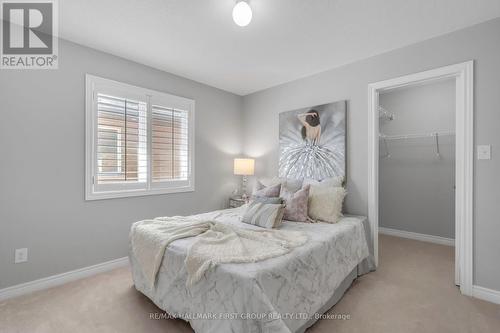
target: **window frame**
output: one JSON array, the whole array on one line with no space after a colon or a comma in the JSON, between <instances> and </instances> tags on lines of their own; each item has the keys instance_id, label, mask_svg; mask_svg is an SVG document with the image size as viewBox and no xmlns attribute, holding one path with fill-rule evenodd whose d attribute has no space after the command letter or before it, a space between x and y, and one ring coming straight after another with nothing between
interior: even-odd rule
<instances>
[{"instance_id":1,"label":"window frame","mask_svg":"<svg viewBox=\"0 0 500 333\"><path fill-rule=\"evenodd\" d=\"M162 92L144 88L92 75L86 73L85 80L85 174L85 200L95 200L165 194L172 193L191 192L195 190L195 147L194 143L195 135L195 101L190 99ZM147 159L148 163L146 184L139 183L105 184L97 185L95 181L98 168L97 155L97 93L111 94L116 96L128 98L146 102L147 108ZM161 182L153 182L152 175L151 151L152 147L152 128L151 124L152 112L152 106L157 100L167 104L162 106L180 109L188 112L188 175L187 180L172 180Z\"/></svg>"}]
</instances>

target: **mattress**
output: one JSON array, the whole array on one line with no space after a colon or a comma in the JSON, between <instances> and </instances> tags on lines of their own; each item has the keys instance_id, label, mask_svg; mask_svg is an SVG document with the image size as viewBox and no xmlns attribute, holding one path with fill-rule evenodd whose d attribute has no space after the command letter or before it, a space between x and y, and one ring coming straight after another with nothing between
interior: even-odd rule
<instances>
[{"instance_id":1,"label":"mattress","mask_svg":"<svg viewBox=\"0 0 500 333\"><path fill-rule=\"evenodd\" d=\"M176 240L167 247L157 277L155 287L150 290L131 250L130 259L135 287L171 316L187 320L197 333L236 332L245 333L262 332L289 333L301 332L316 321L317 314L321 314L334 304L348 287L354 277L369 270L371 265L367 261L369 254L365 231L366 221L365 217L349 216L341 219L337 224L284 222L280 229L302 231L308 235L308 242L285 255L254 263L222 264L207 272L201 281L190 287L186 287L187 274L184 264L187 252L195 238L188 238ZM259 228L241 222L241 208L237 208L192 216L198 219L207 219L248 228Z\"/></svg>"}]
</instances>

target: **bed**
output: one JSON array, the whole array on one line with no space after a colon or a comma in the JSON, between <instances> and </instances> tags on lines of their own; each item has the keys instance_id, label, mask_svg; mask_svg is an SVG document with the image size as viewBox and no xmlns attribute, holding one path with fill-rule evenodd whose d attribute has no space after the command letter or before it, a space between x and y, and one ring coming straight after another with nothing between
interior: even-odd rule
<instances>
[{"instance_id":1,"label":"bed","mask_svg":"<svg viewBox=\"0 0 500 333\"><path fill-rule=\"evenodd\" d=\"M192 286L186 287L187 274L184 264L188 249L194 241L193 237L176 240L167 247L159 269L154 288L149 288L136 259L130 250L130 260L135 287L171 316L187 320L197 333L234 332L246 333L255 332L264 332L287 333L303 332L340 299L356 277L373 269L373 260L368 251L366 218L357 216L345 216L337 224L284 222L280 229L302 231L308 235L307 243L282 256L253 263L222 264L207 272L201 281ZM197 219L208 219L218 222L246 228L259 228L240 222L243 207L192 216Z\"/></svg>"}]
</instances>

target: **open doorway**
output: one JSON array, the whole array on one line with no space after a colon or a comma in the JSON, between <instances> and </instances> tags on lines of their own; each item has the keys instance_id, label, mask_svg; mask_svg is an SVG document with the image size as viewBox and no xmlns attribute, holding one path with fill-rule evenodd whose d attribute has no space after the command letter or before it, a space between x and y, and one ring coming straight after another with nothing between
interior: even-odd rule
<instances>
[{"instance_id":1,"label":"open doorway","mask_svg":"<svg viewBox=\"0 0 500 333\"><path fill-rule=\"evenodd\" d=\"M448 206L446 219L454 219L439 226L435 240L448 241L454 238L455 248L455 284L459 285L462 293L466 295L472 295L472 217L473 163L473 79L473 61L465 63L449 66L375 83L369 85L369 190L368 194L369 212L375 260L378 265L378 236L380 227L385 228L380 222L381 204L386 205L385 198L380 201L381 161L384 165L382 172L383 177L387 177L392 166L392 172L400 172L402 178L407 171L397 167L398 163L386 163L385 159L389 159L398 153L400 159L413 151L412 158L417 158L420 164L424 163L423 157L430 153L436 158L429 165L446 170L446 159L452 168L449 175L452 179L440 179L449 183L442 186L450 186L449 191L443 190L441 199L446 200L452 199L452 206ZM418 119L424 115L402 111L403 120L396 127L397 112L390 109L399 104L404 96L422 94L431 85L447 91L455 98L454 103L450 103L455 114L444 116L441 120L433 115L431 121L418 123ZM427 230L427 234L436 224L425 226L395 226L400 229L408 229L406 235L426 233L410 230ZM414 148L401 146L403 142L413 141ZM410 183L417 180L413 174L406 180ZM406 188L406 192L411 198L411 188ZM382 191L391 190L386 186L382 186ZM421 141L415 144L415 140L426 140L426 145ZM416 206L425 204L425 200L421 200ZM430 193L431 197L437 198L436 193ZM387 207L381 212L387 214ZM444 206L438 209L442 214ZM393 106L381 105L381 101L386 104ZM393 144L399 140L399 146ZM411 223L411 219L407 219L406 223ZM449 122L447 127L443 122Z\"/></svg>"},{"instance_id":2,"label":"open doorway","mask_svg":"<svg viewBox=\"0 0 500 333\"><path fill-rule=\"evenodd\" d=\"M446 79L383 91L379 97L379 233L393 237L379 237L381 257L391 261L402 259L397 266L408 271L416 264L423 270L439 272L443 275L432 283L442 285L452 283L454 264L455 212L455 78ZM398 239L394 237L412 239L420 242ZM446 246L436 246L428 243L435 243Z\"/></svg>"}]
</instances>

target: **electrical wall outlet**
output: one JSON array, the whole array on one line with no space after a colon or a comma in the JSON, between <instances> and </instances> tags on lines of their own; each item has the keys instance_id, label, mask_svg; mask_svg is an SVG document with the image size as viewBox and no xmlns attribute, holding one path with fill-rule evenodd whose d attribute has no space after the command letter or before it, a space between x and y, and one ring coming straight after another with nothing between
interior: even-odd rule
<instances>
[{"instance_id":1,"label":"electrical wall outlet","mask_svg":"<svg viewBox=\"0 0 500 333\"><path fill-rule=\"evenodd\" d=\"M15 258L14 263L16 264L26 262L28 261L28 249L26 248L15 249Z\"/></svg>"},{"instance_id":2,"label":"electrical wall outlet","mask_svg":"<svg viewBox=\"0 0 500 333\"><path fill-rule=\"evenodd\" d=\"M490 160L491 158L491 145L478 145L477 148L477 159L482 160Z\"/></svg>"}]
</instances>

